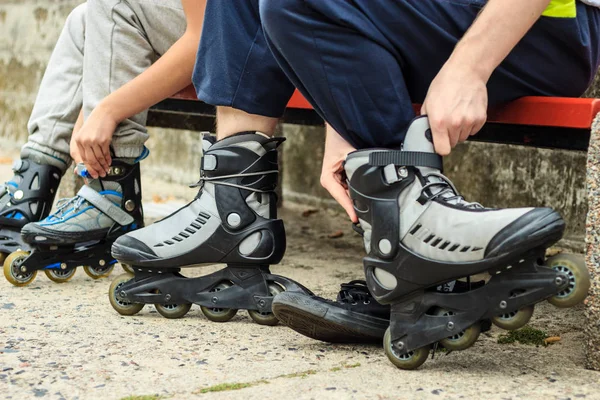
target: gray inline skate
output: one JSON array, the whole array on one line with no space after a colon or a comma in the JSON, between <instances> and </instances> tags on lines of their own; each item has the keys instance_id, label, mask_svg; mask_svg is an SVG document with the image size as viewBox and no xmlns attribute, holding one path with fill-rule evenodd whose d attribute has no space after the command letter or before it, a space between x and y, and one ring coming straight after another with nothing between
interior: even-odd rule
<instances>
[{"instance_id":1,"label":"gray inline skate","mask_svg":"<svg viewBox=\"0 0 600 400\"><path fill-rule=\"evenodd\" d=\"M278 148L284 139L267 137L253 132L243 132L217 142L209 135L204 135L203 152L199 193L193 201L170 216L150 226L119 238L113 245L112 254L119 262L131 265L136 275L125 274L115 279L109 290L109 300L116 311L124 315L134 315L147 304L154 304L160 314L168 318L179 318L186 314L193 303L200 305L204 315L212 321L223 322L230 320L240 308L247 310L254 321L264 325L274 325L278 322L271 310L272 297L285 290L311 292L299 284L287 278L271 274L269 266L280 262L285 252L286 240L283 221L276 218L276 188L278 177ZM180 273L181 268L216 263L228 264L223 270L197 278L187 278Z\"/></svg>"},{"instance_id":2,"label":"gray inline skate","mask_svg":"<svg viewBox=\"0 0 600 400\"><path fill-rule=\"evenodd\" d=\"M443 160L435 154L427 117L422 117L413 121L407 133L402 151L376 149L356 151L348 156L345 165L351 197L358 215L367 255L364 259L364 269L369 290L378 302L391 305L391 322L384 338L385 352L393 364L402 369L415 369L425 362L431 350L440 345L449 350L464 350L475 342L481 330L481 321L491 319L494 324L505 329L518 329L529 321L535 304L546 299L557 307L570 307L584 301L590 284L588 272L584 264L569 256L563 256L545 261L545 250L562 237L565 225L559 214L548 208L492 209L464 201L452 184L441 172ZM489 274L485 285L462 293L440 292L435 286L481 273Z\"/></svg>"},{"instance_id":3,"label":"gray inline skate","mask_svg":"<svg viewBox=\"0 0 600 400\"><path fill-rule=\"evenodd\" d=\"M16 286L24 286L30 284L35 278L38 271L43 270L49 279L60 284L71 279L79 266L83 266L86 274L95 279L106 277L110 274L116 261L111 255L111 246L115 239L128 232L143 226L143 215L141 199L140 166L138 162L130 163L122 160L114 159L106 177L93 180L82 165L77 167L77 173L86 179L86 183L74 198L60 200L57 206L57 211L42 221L25 225L21 231L22 240L33 250L29 251L24 250L13 252L5 261L4 272L7 279Z\"/></svg>"}]
</instances>

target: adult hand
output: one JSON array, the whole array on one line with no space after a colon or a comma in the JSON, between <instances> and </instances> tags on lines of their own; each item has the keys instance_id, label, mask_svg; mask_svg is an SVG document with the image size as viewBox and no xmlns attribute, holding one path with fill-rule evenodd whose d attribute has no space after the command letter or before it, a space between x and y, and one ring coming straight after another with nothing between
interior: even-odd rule
<instances>
[{"instance_id":1,"label":"adult hand","mask_svg":"<svg viewBox=\"0 0 600 400\"><path fill-rule=\"evenodd\" d=\"M99 105L90 115L79 130L74 132L71 141L71 154L75 161L79 160L84 163L89 174L95 179L99 177L105 177L110 167L112 161L110 153L110 145L113 134L118 124L118 122Z\"/></svg>"},{"instance_id":2,"label":"adult hand","mask_svg":"<svg viewBox=\"0 0 600 400\"><path fill-rule=\"evenodd\" d=\"M469 136L477 133L483 126L487 118L488 97L487 93L486 80L473 71L469 70L465 65L453 65L449 60L440 71L431 84L421 110L422 115L428 115L436 152L443 156L448 155L453 147L466 140Z\"/></svg>"},{"instance_id":3,"label":"adult hand","mask_svg":"<svg viewBox=\"0 0 600 400\"><path fill-rule=\"evenodd\" d=\"M353 223L357 223L358 219L353 206L353 203L348 193L343 164L348 154L356 149L343 139L334 129L327 125L325 148L320 183L345 210Z\"/></svg>"}]
</instances>

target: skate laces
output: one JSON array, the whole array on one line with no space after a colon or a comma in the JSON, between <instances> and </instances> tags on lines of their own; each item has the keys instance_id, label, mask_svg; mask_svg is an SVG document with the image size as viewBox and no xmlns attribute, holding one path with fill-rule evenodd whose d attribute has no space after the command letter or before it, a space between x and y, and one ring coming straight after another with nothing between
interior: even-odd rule
<instances>
[{"instance_id":1,"label":"skate laces","mask_svg":"<svg viewBox=\"0 0 600 400\"><path fill-rule=\"evenodd\" d=\"M361 302L366 305L372 301L372 296L368 289L366 285L366 281L362 280L354 280L347 283L341 284L341 289L337 297L337 301L340 303L349 303L355 305Z\"/></svg>"},{"instance_id":2,"label":"skate laces","mask_svg":"<svg viewBox=\"0 0 600 400\"><path fill-rule=\"evenodd\" d=\"M209 182L215 185L220 185L233 187L246 190L257 193L269 193L274 191L272 190L263 190L227 182L223 182L224 179L239 178L256 176L260 176L268 174L278 174L279 172L277 169L272 171L250 172L237 174L225 175L217 177L210 178L205 176L201 174L198 182L189 186L191 188L199 188L201 191L205 183Z\"/></svg>"},{"instance_id":3,"label":"skate laces","mask_svg":"<svg viewBox=\"0 0 600 400\"><path fill-rule=\"evenodd\" d=\"M63 219L72 213L76 213L81 207L86 200L79 196L77 196L70 198L63 198L58 200L56 205L57 209L56 211L47 217L47 221L51 222Z\"/></svg>"},{"instance_id":4,"label":"skate laces","mask_svg":"<svg viewBox=\"0 0 600 400\"><path fill-rule=\"evenodd\" d=\"M434 200L440 198L444 201L454 205L458 205L466 208L477 209L485 208L480 203L474 202L468 202L464 200L464 197L459 194L458 191L454 185L447 177L440 173L435 172L431 172L424 175L425 179L428 183L422 187L421 193L431 200ZM429 191L430 195L426 195L427 191ZM437 178L437 180L433 180L430 178ZM434 188L439 190L434 192Z\"/></svg>"}]
</instances>

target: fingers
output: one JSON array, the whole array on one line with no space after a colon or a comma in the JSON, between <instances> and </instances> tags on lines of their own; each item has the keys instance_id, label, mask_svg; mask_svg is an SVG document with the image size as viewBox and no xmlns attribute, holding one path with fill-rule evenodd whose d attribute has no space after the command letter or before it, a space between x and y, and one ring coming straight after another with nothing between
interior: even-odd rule
<instances>
[{"instance_id":1,"label":"fingers","mask_svg":"<svg viewBox=\"0 0 600 400\"><path fill-rule=\"evenodd\" d=\"M331 195L345 210L352 221L352 222L356 223L358 222L358 218L354 209L353 202L349 196L347 191L343 185L332 175L322 175L321 180L321 184Z\"/></svg>"}]
</instances>

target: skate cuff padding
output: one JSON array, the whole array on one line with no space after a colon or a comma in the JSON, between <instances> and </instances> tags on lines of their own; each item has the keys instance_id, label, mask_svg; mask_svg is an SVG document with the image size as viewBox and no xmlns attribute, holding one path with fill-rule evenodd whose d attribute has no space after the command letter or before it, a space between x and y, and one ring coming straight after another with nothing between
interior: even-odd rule
<instances>
[{"instance_id":1,"label":"skate cuff padding","mask_svg":"<svg viewBox=\"0 0 600 400\"><path fill-rule=\"evenodd\" d=\"M87 186L82 186L77 195L83 198L99 210L122 226L126 226L135 222L134 218L126 212L104 197L94 190Z\"/></svg>"},{"instance_id":2,"label":"skate cuff padding","mask_svg":"<svg viewBox=\"0 0 600 400\"><path fill-rule=\"evenodd\" d=\"M391 164L399 166L426 167L442 170L443 166L442 157L433 153L401 151L376 151L369 154L369 165L374 166L386 166Z\"/></svg>"}]
</instances>

